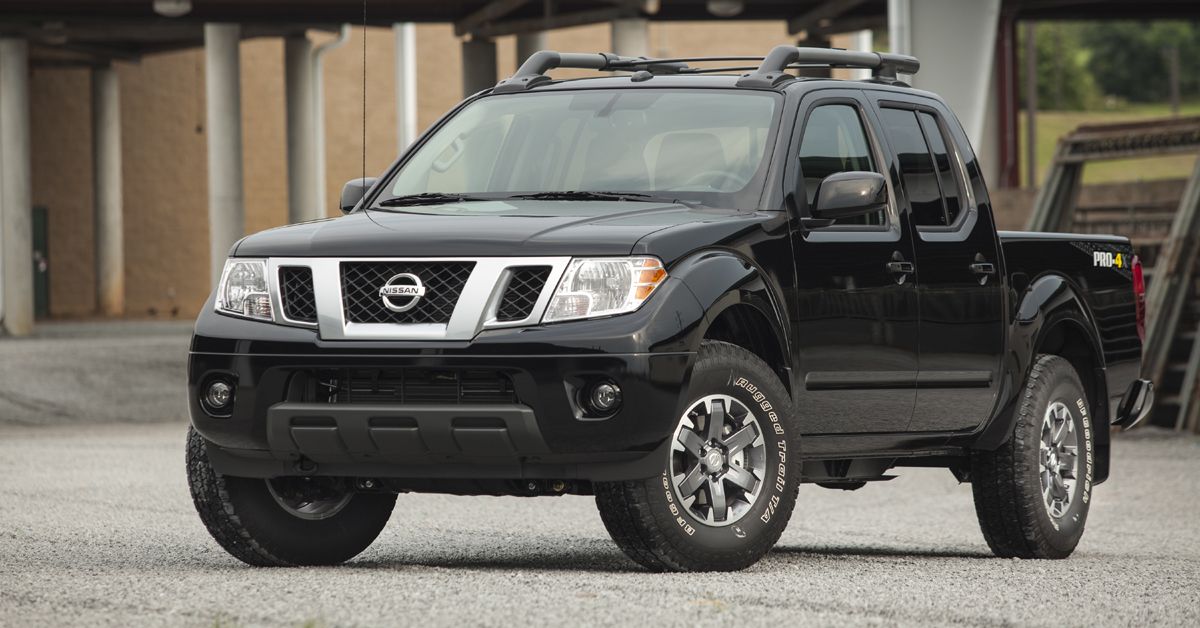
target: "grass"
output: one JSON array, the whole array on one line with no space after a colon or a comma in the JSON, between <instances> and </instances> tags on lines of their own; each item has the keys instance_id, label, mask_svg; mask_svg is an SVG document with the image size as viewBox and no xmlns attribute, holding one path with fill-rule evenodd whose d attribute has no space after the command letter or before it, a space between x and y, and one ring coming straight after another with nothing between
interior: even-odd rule
<instances>
[{"instance_id":1,"label":"grass","mask_svg":"<svg viewBox=\"0 0 1200 628\"><path fill-rule=\"evenodd\" d=\"M1083 124L1112 123L1171 117L1168 103L1126 105L1120 109L1101 111L1040 111L1037 116L1037 150L1038 186L1044 182L1055 152L1058 139ZM1084 184L1130 181L1187 178L1192 173L1195 155L1174 155L1172 156L1088 163L1084 168ZM1180 116L1200 116L1200 101L1185 102L1181 107ZM1020 152L1022 185L1028 185L1025 149L1021 147ZM1027 115L1020 115L1020 142L1024 143Z\"/></svg>"}]
</instances>

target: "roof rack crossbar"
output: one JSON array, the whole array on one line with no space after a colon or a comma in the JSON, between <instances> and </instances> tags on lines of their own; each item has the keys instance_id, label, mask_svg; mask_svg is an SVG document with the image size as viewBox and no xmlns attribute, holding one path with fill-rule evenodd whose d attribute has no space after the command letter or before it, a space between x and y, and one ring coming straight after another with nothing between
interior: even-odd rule
<instances>
[{"instance_id":1,"label":"roof rack crossbar","mask_svg":"<svg viewBox=\"0 0 1200 628\"><path fill-rule=\"evenodd\" d=\"M803 67L834 67L871 69L875 80L887 83L897 82L897 73L915 74L921 65L915 57L885 53L848 51L843 49L809 48L782 45L775 47L767 56L689 57L658 59L643 57L624 57L609 53L562 53L550 50L542 50L531 55L518 69L514 75L497 83L492 92L498 93L523 91L552 80L545 73L557 68L591 69L601 71L649 72L653 74L693 74L727 70L743 70L748 68L695 68L688 66L688 62L741 61L761 61L760 65L740 77L736 84L740 87L775 87L794 78L784 70Z\"/></svg>"},{"instance_id":2,"label":"roof rack crossbar","mask_svg":"<svg viewBox=\"0 0 1200 628\"><path fill-rule=\"evenodd\" d=\"M741 77L736 85L744 87L773 87L795 78L783 71L788 67L795 65L871 69L875 80L888 83L896 82L898 73L915 74L920 68L919 60L911 56L886 53L852 51L840 49L799 47L783 45L774 48L764 59L758 69Z\"/></svg>"},{"instance_id":3,"label":"roof rack crossbar","mask_svg":"<svg viewBox=\"0 0 1200 628\"><path fill-rule=\"evenodd\" d=\"M499 93L525 90L550 80L545 73L552 69L561 68L592 69L602 71L636 71L643 70L658 74L675 74L689 67L683 61L652 59L644 57L624 57L609 53L564 53L548 50L542 50L531 55L518 69L514 75L497 83L493 91Z\"/></svg>"},{"instance_id":4,"label":"roof rack crossbar","mask_svg":"<svg viewBox=\"0 0 1200 628\"><path fill-rule=\"evenodd\" d=\"M677 63L706 62L731 61L753 61L760 62L765 58L759 54L758 56L705 56L687 57L657 58L651 59L657 63L666 63L664 62Z\"/></svg>"}]
</instances>

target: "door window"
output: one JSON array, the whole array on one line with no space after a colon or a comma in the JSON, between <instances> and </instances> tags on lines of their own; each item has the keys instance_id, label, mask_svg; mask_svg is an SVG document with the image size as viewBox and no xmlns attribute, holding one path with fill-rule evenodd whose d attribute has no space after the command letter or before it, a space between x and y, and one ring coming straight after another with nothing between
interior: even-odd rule
<instances>
[{"instance_id":1,"label":"door window","mask_svg":"<svg viewBox=\"0 0 1200 628\"><path fill-rule=\"evenodd\" d=\"M946 227L955 224L963 208L963 196L953 164L953 157L935 117L928 112L883 107L881 114L883 125L897 157L902 181L908 198L912 220L916 226Z\"/></svg>"},{"instance_id":2,"label":"door window","mask_svg":"<svg viewBox=\"0 0 1200 628\"><path fill-rule=\"evenodd\" d=\"M954 225L963 208L962 195L953 164L953 156L948 149L948 142L933 114L925 111L919 111L917 115L931 151L943 197L945 208L945 225Z\"/></svg>"},{"instance_id":3,"label":"door window","mask_svg":"<svg viewBox=\"0 0 1200 628\"><path fill-rule=\"evenodd\" d=\"M804 177L804 186L807 203L811 207L820 184L825 177L836 173L850 171L876 171L869 144L862 121L856 108L848 104L828 104L814 108L808 118L799 149L800 176ZM882 210L871 214L838 220L837 225L884 225L884 214Z\"/></svg>"}]
</instances>

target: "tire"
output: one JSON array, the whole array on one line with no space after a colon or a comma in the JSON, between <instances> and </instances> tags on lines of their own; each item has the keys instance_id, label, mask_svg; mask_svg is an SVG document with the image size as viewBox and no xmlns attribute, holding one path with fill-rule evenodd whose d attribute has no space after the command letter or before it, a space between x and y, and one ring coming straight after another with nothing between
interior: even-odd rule
<instances>
[{"instance_id":1,"label":"tire","mask_svg":"<svg viewBox=\"0 0 1200 628\"><path fill-rule=\"evenodd\" d=\"M1090 407L1078 374L1066 359L1052 355L1039 355L1027 381L1011 439L995 451L973 453L971 469L972 486L977 515L984 537L995 555L1001 557L1060 559L1068 557L1076 547L1083 533L1090 505L1093 471L1093 439ZM1060 449L1072 442L1076 448L1074 460L1060 455ZM1050 474L1050 468L1059 468L1063 479L1072 476L1069 483ZM1049 449L1044 452L1043 441L1048 432ZM1048 485L1050 489L1048 498L1042 492Z\"/></svg>"},{"instance_id":2,"label":"tire","mask_svg":"<svg viewBox=\"0 0 1200 628\"><path fill-rule=\"evenodd\" d=\"M307 566L339 564L361 553L376 539L390 517L396 498L394 494L372 493L354 493L348 485L341 485L341 493L330 493L341 480L325 479L285 478L272 480L232 477L216 473L210 465L204 439L194 429L189 428L186 459L188 480L194 505L208 531L221 547L237 559L254 566ZM306 482L322 483L332 498L321 503L329 505L325 510L287 509L284 487Z\"/></svg>"},{"instance_id":3,"label":"tire","mask_svg":"<svg viewBox=\"0 0 1200 628\"><path fill-rule=\"evenodd\" d=\"M688 403L671 438L678 446L664 462L662 475L640 481L602 482L595 485L596 501L603 523L618 546L633 560L652 571L735 571L755 564L774 546L786 526L795 504L799 482L799 433L792 415L789 395L775 373L763 361L741 347L721 342L705 342L701 347L686 396ZM711 456L701 455L700 441L691 440L698 452L693 455L681 440L684 430L708 434L709 425L722 430L722 440L705 441L705 447L719 442L724 445L715 448L725 460L719 464ZM688 495L686 487L694 485L696 469L700 469L700 488ZM719 500L711 490L725 498L724 515L718 514ZM758 481L749 482L744 474L749 470ZM754 487L749 491L733 481L735 477L743 484ZM751 445L746 430L755 428ZM712 416L723 417L723 421L707 421Z\"/></svg>"}]
</instances>

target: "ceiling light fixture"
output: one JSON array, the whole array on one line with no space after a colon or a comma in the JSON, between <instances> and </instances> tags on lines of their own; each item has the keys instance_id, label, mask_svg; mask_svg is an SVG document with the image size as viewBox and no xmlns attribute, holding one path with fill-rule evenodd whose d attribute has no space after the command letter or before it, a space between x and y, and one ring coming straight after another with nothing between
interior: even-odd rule
<instances>
[{"instance_id":1,"label":"ceiling light fixture","mask_svg":"<svg viewBox=\"0 0 1200 628\"><path fill-rule=\"evenodd\" d=\"M153 8L154 12L162 16L170 18L180 17L187 14L192 10L192 4L191 0L153 0Z\"/></svg>"}]
</instances>

